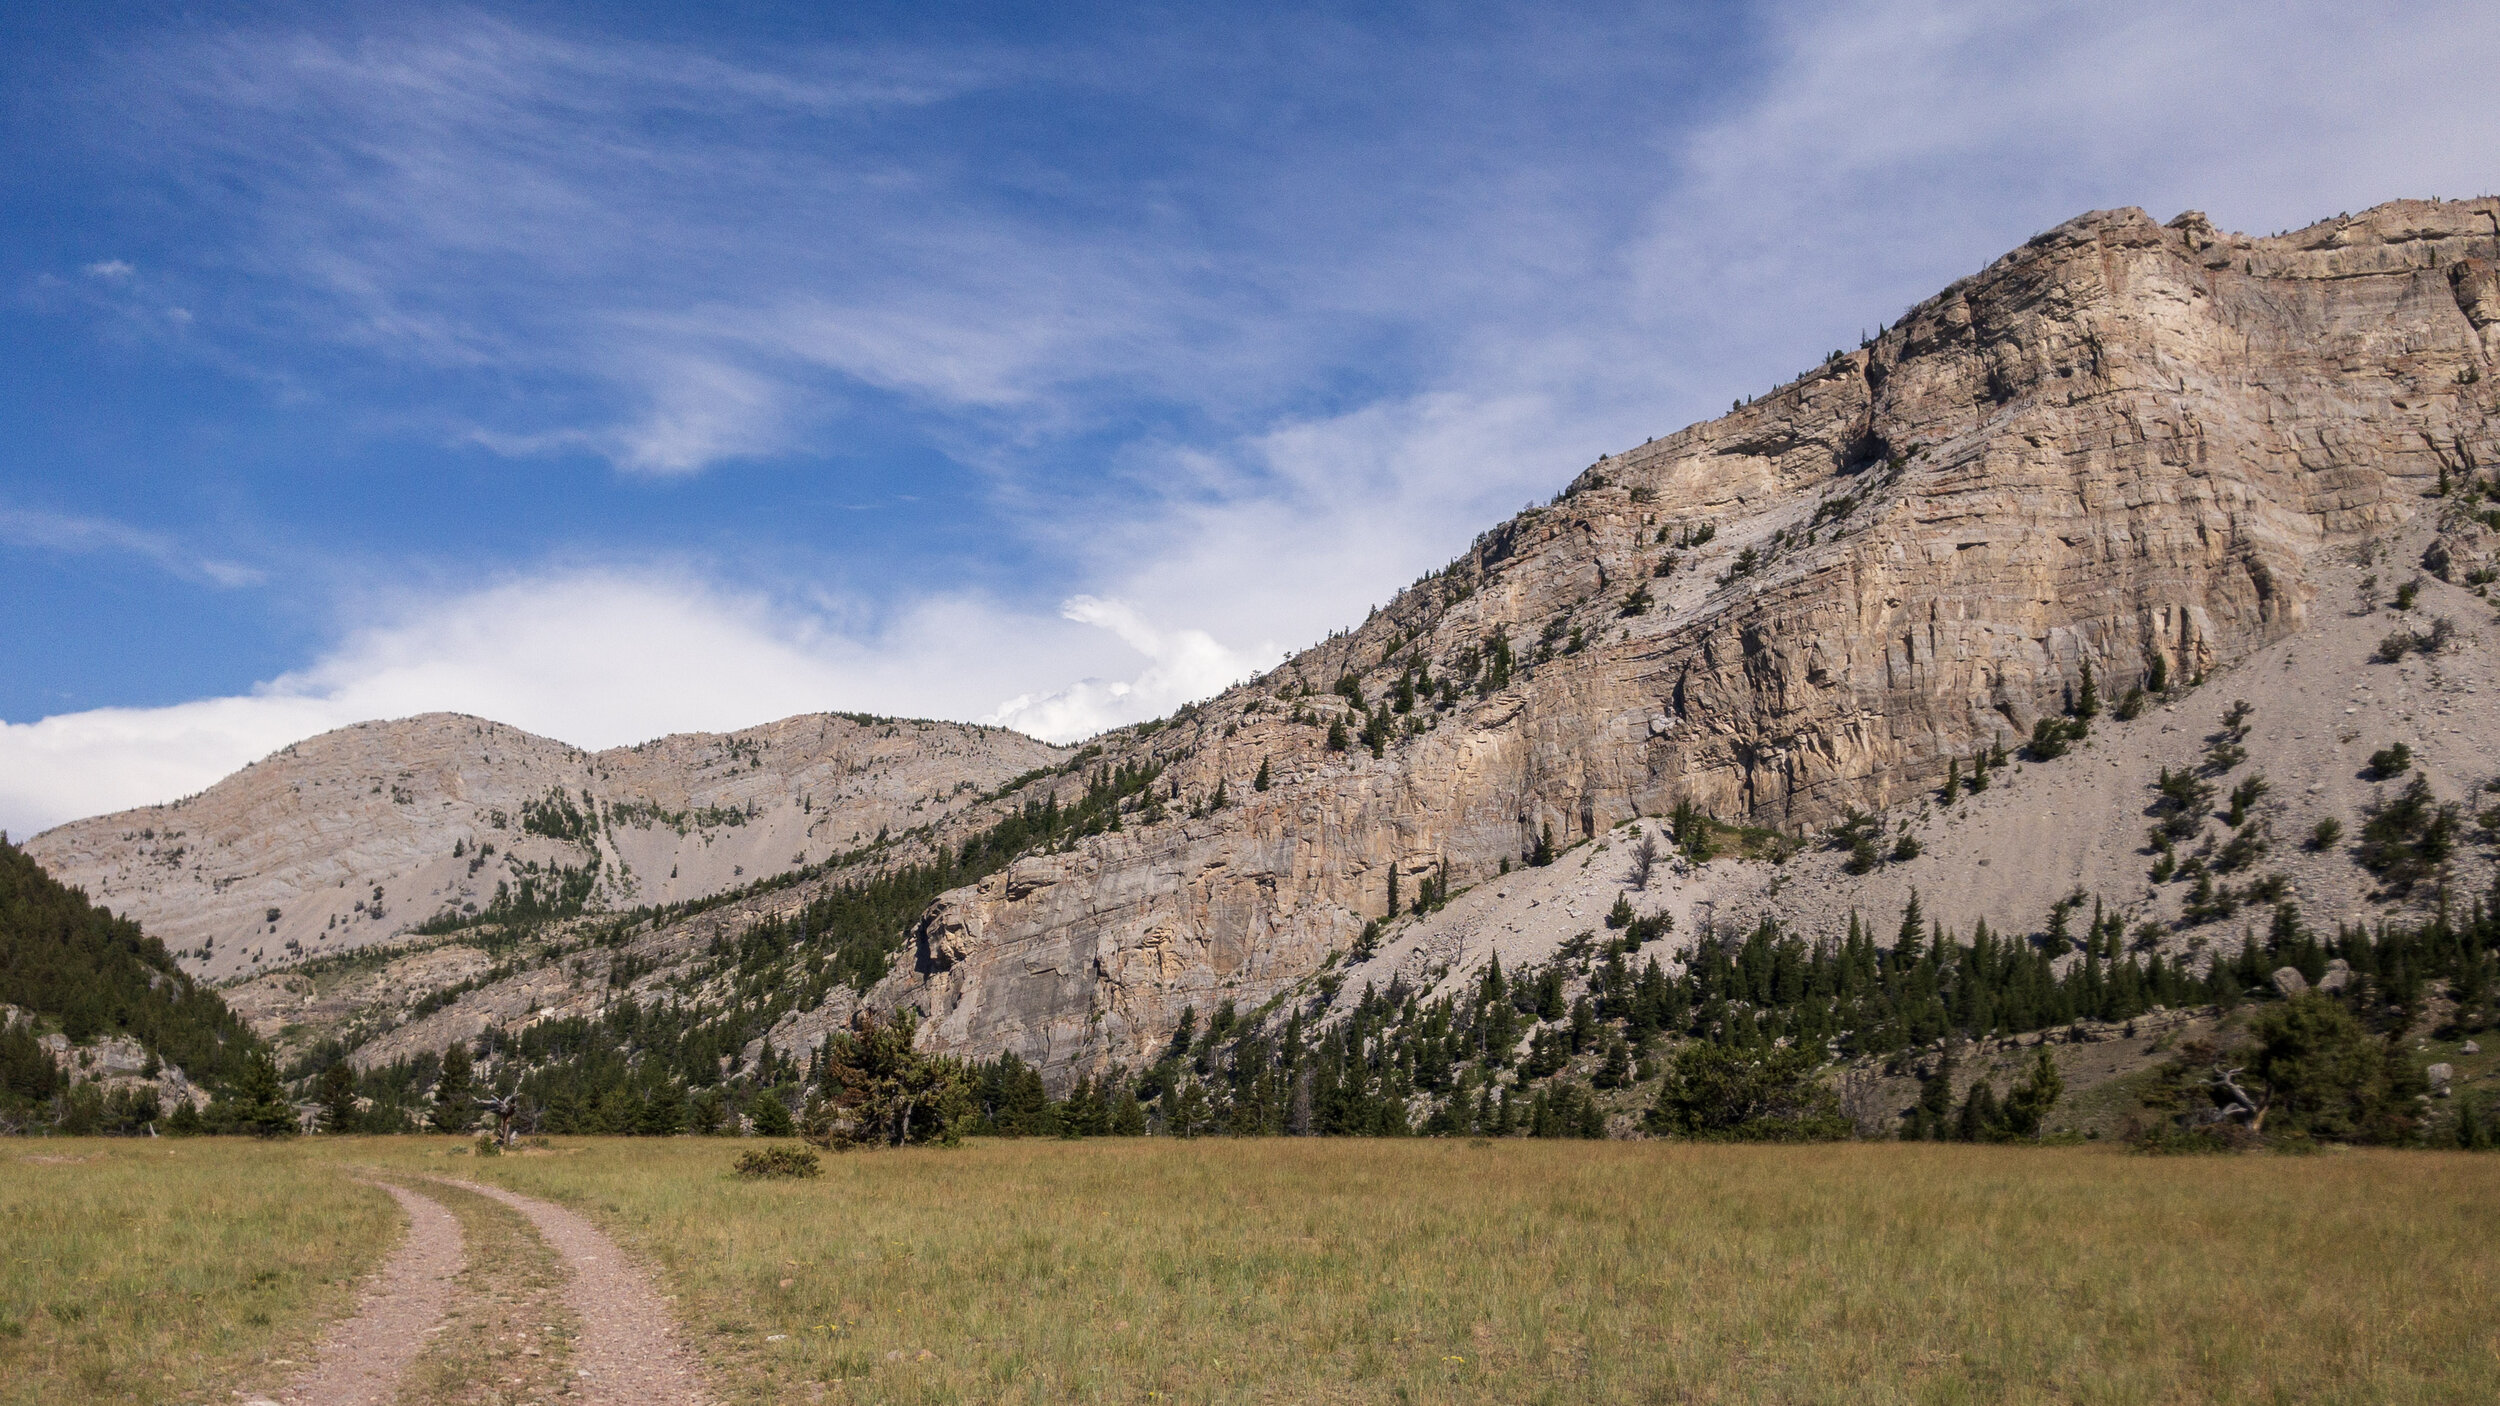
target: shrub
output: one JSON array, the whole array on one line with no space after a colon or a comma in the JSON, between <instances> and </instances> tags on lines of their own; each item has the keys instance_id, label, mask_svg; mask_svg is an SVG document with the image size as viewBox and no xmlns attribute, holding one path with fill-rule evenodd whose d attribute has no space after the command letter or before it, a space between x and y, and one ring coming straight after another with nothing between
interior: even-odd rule
<instances>
[{"instance_id":1,"label":"shrub","mask_svg":"<svg viewBox=\"0 0 2500 1406\"><path fill-rule=\"evenodd\" d=\"M2088 724L2081 720L2044 717L2036 721L2027 749L2035 760L2044 761L2053 760L2065 754L2072 743L2083 739L2088 734Z\"/></svg>"},{"instance_id":2,"label":"shrub","mask_svg":"<svg viewBox=\"0 0 2500 1406\"><path fill-rule=\"evenodd\" d=\"M2409 745L2399 742L2373 752L2368 761L2368 769L2376 779L2386 780L2402 775L2412 769L2412 756Z\"/></svg>"},{"instance_id":3,"label":"shrub","mask_svg":"<svg viewBox=\"0 0 2500 1406\"><path fill-rule=\"evenodd\" d=\"M1757 1052L1694 1041L1679 1050L1672 1069L1644 1123L1651 1131L1701 1139L1792 1142L1842 1140L1851 1135L1852 1125L1841 1112L1836 1094L1816 1077L1821 1060L1802 1046Z\"/></svg>"},{"instance_id":4,"label":"shrub","mask_svg":"<svg viewBox=\"0 0 2500 1406\"><path fill-rule=\"evenodd\" d=\"M742 1153L733 1164L733 1174L746 1179L768 1179L779 1178L802 1179L815 1178L822 1174L821 1162L817 1152L783 1144L750 1149Z\"/></svg>"},{"instance_id":5,"label":"shrub","mask_svg":"<svg viewBox=\"0 0 2500 1406\"><path fill-rule=\"evenodd\" d=\"M2340 819L2330 816L2319 820L2313 827L2306 845L2311 851L2323 851L2331 849L2340 841L2343 833L2343 826Z\"/></svg>"},{"instance_id":6,"label":"shrub","mask_svg":"<svg viewBox=\"0 0 2500 1406\"><path fill-rule=\"evenodd\" d=\"M2411 653L2434 654L2445 648L2454 638L2456 629L2453 619L2443 616L2435 618L2429 628L2423 631L2399 630L2384 637L2373 656L2378 663L2398 663Z\"/></svg>"},{"instance_id":7,"label":"shrub","mask_svg":"<svg viewBox=\"0 0 2500 1406\"><path fill-rule=\"evenodd\" d=\"M2463 824L2460 805L2435 801L2426 780L2417 775L2399 795L2371 806L2363 826L2358 857L2363 866L2383 880L2389 892L2401 894L2437 871L2452 856Z\"/></svg>"}]
</instances>

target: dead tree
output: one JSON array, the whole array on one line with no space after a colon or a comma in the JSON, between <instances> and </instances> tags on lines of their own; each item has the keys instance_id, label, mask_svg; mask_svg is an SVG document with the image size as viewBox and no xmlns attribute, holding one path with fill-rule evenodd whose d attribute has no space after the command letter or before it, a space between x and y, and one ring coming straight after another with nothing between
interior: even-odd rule
<instances>
[{"instance_id":1,"label":"dead tree","mask_svg":"<svg viewBox=\"0 0 2500 1406\"><path fill-rule=\"evenodd\" d=\"M495 1119L494 1137L499 1146L510 1148L516 1140L516 1123L522 1111L522 1098L517 1092L496 1098L477 1097L473 1100L479 1108L493 1114Z\"/></svg>"},{"instance_id":2,"label":"dead tree","mask_svg":"<svg viewBox=\"0 0 2500 1406\"><path fill-rule=\"evenodd\" d=\"M2241 1068L2227 1068L2217 1062L2209 1086L2220 1101L2197 1120L2202 1124L2238 1123L2251 1135L2260 1133L2271 1099L2270 1089L2253 1094L2238 1081L2245 1070Z\"/></svg>"}]
</instances>

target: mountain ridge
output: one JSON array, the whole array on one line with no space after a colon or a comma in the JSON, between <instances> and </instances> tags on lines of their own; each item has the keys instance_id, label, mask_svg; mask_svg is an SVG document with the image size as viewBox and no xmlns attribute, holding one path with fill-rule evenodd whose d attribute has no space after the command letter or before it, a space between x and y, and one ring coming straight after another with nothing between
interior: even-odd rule
<instances>
[{"instance_id":1,"label":"mountain ridge","mask_svg":"<svg viewBox=\"0 0 2500 1406\"><path fill-rule=\"evenodd\" d=\"M24 847L50 870L138 920L184 955L187 968L215 978L404 937L423 924L492 910L496 892L545 895L542 905L584 911L686 902L871 846L880 830L908 830L1023 772L1056 763L1067 751L1001 728L833 713L799 715L728 733L682 733L594 752L465 714L431 713L340 728L282 748L194 797L69 823L30 838Z\"/></svg>"}]
</instances>

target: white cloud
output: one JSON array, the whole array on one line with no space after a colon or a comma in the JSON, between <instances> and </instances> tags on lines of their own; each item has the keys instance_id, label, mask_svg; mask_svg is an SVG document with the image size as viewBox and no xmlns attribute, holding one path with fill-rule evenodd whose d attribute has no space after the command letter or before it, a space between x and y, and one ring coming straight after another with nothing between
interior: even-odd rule
<instances>
[{"instance_id":1,"label":"white cloud","mask_svg":"<svg viewBox=\"0 0 2500 1406\"><path fill-rule=\"evenodd\" d=\"M267 578L259 568L189 552L170 536L105 519L0 506L0 545L68 553L114 552L138 557L173 575L225 587L240 587L260 584Z\"/></svg>"},{"instance_id":2,"label":"white cloud","mask_svg":"<svg viewBox=\"0 0 2500 1406\"><path fill-rule=\"evenodd\" d=\"M136 273L135 266L126 261L118 259L109 259L89 263L83 266L83 272L100 279L111 280L127 279Z\"/></svg>"},{"instance_id":3,"label":"white cloud","mask_svg":"<svg viewBox=\"0 0 2500 1406\"><path fill-rule=\"evenodd\" d=\"M291 742L354 722L440 710L473 713L589 748L625 744L676 731L734 729L793 714L836 709L971 719L1023 682L1075 666L1112 674L1135 648L1149 663L1125 688L1130 698L1172 698L1228 680L1231 657L1195 632L1158 633L1118 606L1096 603L1056 620L966 596L924 600L897 617L848 634L833 629L826 610L804 610L722 586L690 570L626 571L592 568L547 571L456 595L376 601L372 617L317 661L240 695L154 708L101 709L0 726L0 827L22 836L69 819L187 795Z\"/></svg>"},{"instance_id":4,"label":"white cloud","mask_svg":"<svg viewBox=\"0 0 2500 1406\"><path fill-rule=\"evenodd\" d=\"M1117 726L1159 717L1188 702L1204 698L1272 666L1283 657L1271 642L1245 652L1227 648L1202 629L1158 629L1127 603L1077 595L1063 604L1064 619L1105 629L1149 662L1134 679L1117 681L1088 678L1047 694L1018 694L981 720L1054 741L1074 741Z\"/></svg>"}]
</instances>

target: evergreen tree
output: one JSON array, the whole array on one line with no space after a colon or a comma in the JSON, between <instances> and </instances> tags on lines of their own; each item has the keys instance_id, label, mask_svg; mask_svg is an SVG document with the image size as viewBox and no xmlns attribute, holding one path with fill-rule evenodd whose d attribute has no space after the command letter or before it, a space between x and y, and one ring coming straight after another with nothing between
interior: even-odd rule
<instances>
[{"instance_id":1,"label":"evergreen tree","mask_svg":"<svg viewBox=\"0 0 2500 1406\"><path fill-rule=\"evenodd\" d=\"M1271 775L1269 759L1263 757L1259 768L1253 780L1254 791L1263 792L1271 788Z\"/></svg>"},{"instance_id":2,"label":"evergreen tree","mask_svg":"<svg viewBox=\"0 0 2500 1406\"><path fill-rule=\"evenodd\" d=\"M684 1090L672 1080L661 1079L645 1098L636 1132L649 1136L674 1136L685 1131L688 1123L688 1104Z\"/></svg>"},{"instance_id":3,"label":"evergreen tree","mask_svg":"<svg viewBox=\"0 0 2500 1406\"><path fill-rule=\"evenodd\" d=\"M1952 1108L1952 1092L1956 1063L1954 1046L1949 1041L1932 1071L1922 1080L1919 1099L1906 1115L1902 1135L1905 1140L1922 1141L1942 1140L1948 1136L1948 1123Z\"/></svg>"},{"instance_id":4,"label":"evergreen tree","mask_svg":"<svg viewBox=\"0 0 2500 1406\"><path fill-rule=\"evenodd\" d=\"M1983 1077L1974 1083L1962 1105L1954 1135L1955 1140L1963 1142L1992 1142L2000 1140L2005 1131L2002 1113L1990 1082L1987 1078Z\"/></svg>"},{"instance_id":5,"label":"evergreen tree","mask_svg":"<svg viewBox=\"0 0 2500 1406\"><path fill-rule=\"evenodd\" d=\"M1917 891L1913 889L1910 894L1897 932L1893 952L1895 961L1905 966L1920 961L1922 946L1922 934L1925 924Z\"/></svg>"},{"instance_id":6,"label":"evergreen tree","mask_svg":"<svg viewBox=\"0 0 2500 1406\"><path fill-rule=\"evenodd\" d=\"M908 1015L890 1022L865 1014L857 1018L853 1030L830 1038L818 1076L828 1096L812 1110L803 1134L820 1145L840 1149L873 1144L954 1143L960 1139L962 1124L975 1114L968 1075L958 1060L922 1054L913 1048L916 1025Z\"/></svg>"},{"instance_id":7,"label":"evergreen tree","mask_svg":"<svg viewBox=\"0 0 2500 1406\"><path fill-rule=\"evenodd\" d=\"M457 1133L467 1130L475 1121L473 1065L466 1041L454 1042L444 1053L432 1096L432 1106L428 1116L429 1126L436 1132Z\"/></svg>"},{"instance_id":8,"label":"evergreen tree","mask_svg":"<svg viewBox=\"0 0 2500 1406\"><path fill-rule=\"evenodd\" d=\"M2464 1151L2489 1151L2494 1145L2493 1134L2481 1115L2474 1100L2468 1098L2461 1101L2454 1133L2455 1145Z\"/></svg>"},{"instance_id":9,"label":"evergreen tree","mask_svg":"<svg viewBox=\"0 0 2500 1406\"><path fill-rule=\"evenodd\" d=\"M2045 1043L2039 1048L2028 1078L2011 1090L2003 1108L2003 1125L2012 1136L2037 1139L2044 1134L2046 1117L2062 1095L2064 1082Z\"/></svg>"},{"instance_id":10,"label":"evergreen tree","mask_svg":"<svg viewBox=\"0 0 2500 1406\"><path fill-rule=\"evenodd\" d=\"M323 1130L335 1134L349 1133L357 1130L360 1120L355 1073L343 1057L332 1064L324 1072L319 1085L319 1097Z\"/></svg>"},{"instance_id":11,"label":"evergreen tree","mask_svg":"<svg viewBox=\"0 0 2500 1406\"><path fill-rule=\"evenodd\" d=\"M1148 1121L1145 1111L1134 1090L1124 1080L1111 1101L1109 1134L1118 1137L1135 1137L1147 1135Z\"/></svg>"},{"instance_id":12,"label":"evergreen tree","mask_svg":"<svg viewBox=\"0 0 2500 1406\"><path fill-rule=\"evenodd\" d=\"M300 1130L298 1120L273 1060L265 1050L255 1050L225 1094L212 1104L206 1121L213 1129L269 1138L289 1136Z\"/></svg>"},{"instance_id":13,"label":"evergreen tree","mask_svg":"<svg viewBox=\"0 0 2500 1406\"><path fill-rule=\"evenodd\" d=\"M794 1136L798 1130L789 1106L778 1089L768 1088L758 1092L750 1105L749 1114L755 1136L777 1138Z\"/></svg>"}]
</instances>

